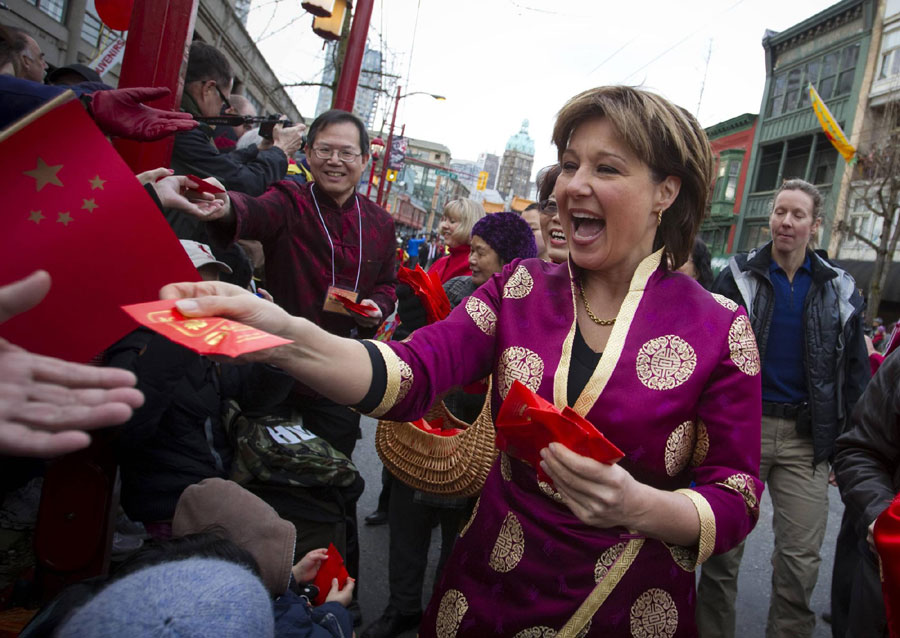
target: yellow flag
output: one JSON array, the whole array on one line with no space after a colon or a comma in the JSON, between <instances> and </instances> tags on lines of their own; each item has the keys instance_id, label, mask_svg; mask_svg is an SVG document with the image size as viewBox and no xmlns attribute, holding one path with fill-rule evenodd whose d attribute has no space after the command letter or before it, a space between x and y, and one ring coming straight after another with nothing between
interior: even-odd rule
<instances>
[{"instance_id":1,"label":"yellow flag","mask_svg":"<svg viewBox=\"0 0 900 638\"><path fill-rule=\"evenodd\" d=\"M832 144L848 163L849 163L856 153L856 149L852 146L844 133L811 83L809 84L810 101L816 115L827 137Z\"/></svg>"}]
</instances>

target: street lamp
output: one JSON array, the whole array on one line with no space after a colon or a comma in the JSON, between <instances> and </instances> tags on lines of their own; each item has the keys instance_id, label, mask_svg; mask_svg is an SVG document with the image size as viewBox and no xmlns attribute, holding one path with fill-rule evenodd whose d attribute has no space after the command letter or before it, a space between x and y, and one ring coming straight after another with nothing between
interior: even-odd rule
<instances>
[{"instance_id":1,"label":"street lamp","mask_svg":"<svg viewBox=\"0 0 900 638\"><path fill-rule=\"evenodd\" d=\"M375 137L370 144L371 166L366 195L366 199L370 199L370 196L375 169L376 164L381 152L385 149L385 144L381 137Z\"/></svg>"},{"instance_id":2,"label":"street lamp","mask_svg":"<svg viewBox=\"0 0 900 638\"><path fill-rule=\"evenodd\" d=\"M393 134L399 102L401 98L413 95L422 94L428 95L437 100L442 101L447 99L443 96L421 91L414 92L401 95L401 88L399 84L397 87L395 101L386 149L386 153L382 163L382 169L379 184L379 188L376 201L379 206L383 205L382 200L384 185L388 168L388 161L391 156L392 148Z\"/></svg>"}]
</instances>

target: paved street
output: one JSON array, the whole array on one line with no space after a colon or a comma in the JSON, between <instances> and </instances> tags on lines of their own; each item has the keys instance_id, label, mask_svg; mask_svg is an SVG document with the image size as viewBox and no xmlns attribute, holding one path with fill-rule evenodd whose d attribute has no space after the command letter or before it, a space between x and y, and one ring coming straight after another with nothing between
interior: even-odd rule
<instances>
[{"instance_id":1,"label":"paved street","mask_svg":"<svg viewBox=\"0 0 900 638\"><path fill-rule=\"evenodd\" d=\"M770 557L772 549L771 504L767 493L763 498L760 522L748 540L740 576L737 623L740 638L762 638L765 634L771 576ZM388 530L386 525L373 528L362 525L360 535L362 556L360 600L364 617L363 628L380 615L388 600L387 574ZM830 488L829 521L823 552L823 561L818 583L813 596L813 607L819 616L814 637L825 638L831 635L830 626L822 621L820 616L829 606L832 558L843 506L836 488ZM360 501L359 510L360 520L375 509L380 483L381 464L374 449L375 421L363 417L363 440L358 443L354 457L367 483L365 492ZM438 534L433 534L429 578L426 589L430 590L433 567L437 560ZM404 633L403 638L413 638L415 631Z\"/></svg>"}]
</instances>

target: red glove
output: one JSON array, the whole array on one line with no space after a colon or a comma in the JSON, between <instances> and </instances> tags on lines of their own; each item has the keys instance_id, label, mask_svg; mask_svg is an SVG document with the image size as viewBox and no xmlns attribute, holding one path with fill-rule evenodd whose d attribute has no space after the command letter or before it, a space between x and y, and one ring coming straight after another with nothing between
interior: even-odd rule
<instances>
[{"instance_id":1,"label":"red glove","mask_svg":"<svg viewBox=\"0 0 900 638\"><path fill-rule=\"evenodd\" d=\"M88 110L97 124L105 134L140 141L154 141L176 132L190 130L198 125L189 113L167 111L146 106L142 103L162 98L170 94L170 89L163 87L142 87L93 92Z\"/></svg>"}]
</instances>

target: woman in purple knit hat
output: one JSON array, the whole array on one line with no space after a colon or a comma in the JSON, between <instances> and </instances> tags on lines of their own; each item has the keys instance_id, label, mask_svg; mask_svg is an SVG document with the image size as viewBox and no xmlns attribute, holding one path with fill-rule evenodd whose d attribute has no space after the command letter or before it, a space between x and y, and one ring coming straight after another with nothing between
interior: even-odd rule
<instances>
[{"instance_id":1,"label":"woman in purple knit hat","mask_svg":"<svg viewBox=\"0 0 900 638\"><path fill-rule=\"evenodd\" d=\"M498 455L471 516L456 541L418 630L420 638L659 636L681 638L695 635L695 568L713 554L733 549L757 523L762 486L759 477L761 404L760 359L747 313L729 299L711 294L690 277L674 271L688 259L709 198L714 161L705 131L689 112L648 91L624 86L603 86L576 95L559 111L553 134L561 170L554 192L570 255L563 264L530 259L511 262L458 305L446 319L418 330L407 343L344 340L234 287L213 283L182 283L163 288L164 298L175 298L183 315L225 316L286 337L293 343L250 356L279 366L333 400L385 419L404 421L420 418L443 392L491 375L494 417L516 381L561 410L568 406L600 431L625 454L618 463L607 464L554 442L540 451L540 469L505 452Z\"/></svg>"}]
</instances>

